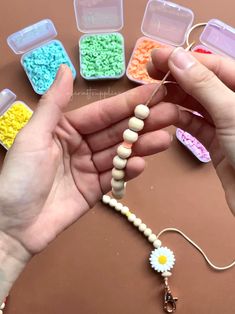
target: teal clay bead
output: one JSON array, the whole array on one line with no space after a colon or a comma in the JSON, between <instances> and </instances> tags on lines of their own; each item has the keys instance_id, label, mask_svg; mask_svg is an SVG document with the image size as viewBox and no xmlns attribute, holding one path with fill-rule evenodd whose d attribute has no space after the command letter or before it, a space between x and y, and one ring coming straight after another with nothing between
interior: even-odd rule
<instances>
[{"instance_id":1,"label":"teal clay bead","mask_svg":"<svg viewBox=\"0 0 235 314\"><path fill-rule=\"evenodd\" d=\"M125 59L124 40L121 34L117 33L111 33L109 34L99 34L85 35L81 37L79 45L80 49L80 67L81 75L86 79L115 79L119 78L123 76L125 72Z\"/></svg>"},{"instance_id":2,"label":"teal clay bead","mask_svg":"<svg viewBox=\"0 0 235 314\"><path fill-rule=\"evenodd\" d=\"M61 64L65 64L69 66L75 79L76 75L76 71L65 49L60 41L54 40L25 54L22 59L22 64L31 83L36 93L42 95L46 93L53 83L55 79L56 75Z\"/></svg>"}]
</instances>

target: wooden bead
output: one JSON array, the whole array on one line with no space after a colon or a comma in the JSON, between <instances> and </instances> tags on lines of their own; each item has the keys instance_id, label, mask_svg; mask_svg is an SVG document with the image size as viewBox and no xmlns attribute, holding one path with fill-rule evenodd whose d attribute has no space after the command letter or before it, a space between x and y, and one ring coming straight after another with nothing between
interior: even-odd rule
<instances>
[{"instance_id":1,"label":"wooden bead","mask_svg":"<svg viewBox=\"0 0 235 314\"><path fill-rule=\"evenodd\" d=\"M122 145L120 145L117 150L117 152L118 156L122 158L122 159L126 159L129 158L132 152L132 149L131 148L127 148Z\"/></svg>"},{"instance_id":2,"label":"wooden bead","mask_svg":"<svg viewBox=\"0 0 235 314\"><path fill-rule=\"evenodd\" d=\"M163 277L167 278L172 276L172 273L168 271L164 272L162 274Z\"/></svg>"},{"instance_id":3,"label":"wooden bead","mask_svg":"<svg viewBox=\"0 0 235 314\"><path fill-rule=\"evenodd\" d=\"M124 184L125 184L124 180L118 180L120 181L113 179L111 181L111 185L114 191L119 191L124 189Z\"/></svg>"},{"instance_id":4,"label":"wooden bead","mask_svg":"<svg viewBox=\"0 0 235 314\"><path fill-rule=\"evenodd\" d=\"M143 120L147 118L149 116L150 112L149 108L146 106L142 104L138 105L135 109L135 117Z\"/></svg>"},{"instance_id":5,"label":"wooden bead","mask_svg":"<svg viewBox=\"0 0 235 314\"><path fill-rule=\"evenodd\" d=\"M130 222L134 222L136 218L136 215L132 214L128 217L128 219Z\"/></svg>"},{"instance_id":6,"label":"wooden bead","mask_svg":"<svg viewBox=\"0 0 235 314\"><path fill-rule=\"evenodd\" d=\"M154 243L157 239L157 236L155 234L151 234L148 239L150 243Z\"/></svg>"},{"instance_id":7,"label":"wooden bead","mask_svg":"<svg viewBox=\"0 0 235 314\"><path fill-rule=\"evenodd\" d=\"M113 163L114 167L117 169L121 170L125 168L127 163L127 160L125 159L123 159L118 156L116 156L115 158L114 156Z\"/></svg>"},{"instance_id":8,"label":"wooden bead","mask_svg":"<svg viewBox=\"0 0 235 314\"><path fill-rule=\"evenodd\" d=\"M111 199L111 197L107 195L103 195L103 196L102 200L104 204L109 204L109 203Z\"/></svg>"},{"instance_id":9,"label":"wooden bead","mask_svg":"<svg viewBox=\"0 0 235 314\"><path fill-rule=\"evenodd\" d=\"M122 190L118 190L120 191L112 189L112 194L114 198L118 199L122 199L124 197L125 193L125 188Z\"/></svg>"},{"instance_id":10,"label":"wooden bead","mask_svg":"<svg viewBox=\"0 0 235 314\"><path fill-rule=\"evenodd\" d=\"M138 139L138 134L135 132L129 129L125 130L125 131L123 135L124 141L128 142L129 143L135 143Z\"/></svg>"},{"instance_id":11,"label":"wooden bead","mask_svg":"<svg viewBox=\"0 0 235 314\"><path fill-rule=\"evenodd\" d=\"M141 223L140 227L139 225L139 229L142 233L143 232L147 229L147 226L143 223Z\"/></svg>"},{"instance_id":12,"label":"wooden bead","mask_svg":"<svg viewBox=\"0 0 235 314\"><path fill-rule=\"evenodd\" d=\"M125 172L122 170L118 170L120 169L113 168L112 173L112 177L116 180L120 180L124 179L125 175Z\"/></svg>"},{"instance_id":13,"label":"wooden bead","mask_svg":"<svg viewBox=\"0 0 235 314\"><path fill-rule=\"evenodd\" d=\"M141 131L141 129L142 131L144 127L144 123L143 120L139 119L135 117L134 117L130 119L129 122L129 128L134 131L137 132Z\"/></svg>"},{"instance_id":14,"label":"wooden bead","mask_svg":"<svg viewBox=\"0 0 235 314\"><path fill-rule=\"evenodd\" d=\"M160 248L162 244L162 242L158 239L154 241L153 246L156 248Z\"/></svg>"},{"instance_id":15,"label":"wooden bead","mask_svg":"<svg viewBox=\"0 0 235 314\"><path fill-rule=\"evenodd\" d=\"M115 207L116 211L121 211L123 207L124 206L120 203L117 203Z\"/></svg>"},{"instance_id":16,"label":"wooden bead","mask_svg":"<svg viewBox=\"0 0 235 314\"><path fill-rule=\"evenodd\" d=\"M111 199L109 205L114 208L117 204L118 203L116 199Z\"/></svg>"},{"instance_id":17,"label":"wooden bead","mask_svg":"<svg viewBox=\"0 0 235 314\"><path fill-rule=\"evenodd\" d=\"M141 225L142 221L141 219L137 218L136 218L134 222L133 221L134 226L139 227Z\"/></svg>"},{"instance_id":18,"label":"wooden bead","mask_svg":"<svg viewBox=\"0 0 235 314\"><path fill-rule=\"evenodd\" d=\"M144 231L144 235L147 237L148 237L152 234L152 230L149 228L148 228Z\"/></svg>"},{"instance_id":19,"label":"wooden bead","mask_svg":"<svg viewBox=\"0 0 235 314\"><path fill-rule=\"evenodd\" d=\"M122 214L125 215L129 212L129 208L126 206L124 206L121 211Z\"/></svg>"}]
</instances>

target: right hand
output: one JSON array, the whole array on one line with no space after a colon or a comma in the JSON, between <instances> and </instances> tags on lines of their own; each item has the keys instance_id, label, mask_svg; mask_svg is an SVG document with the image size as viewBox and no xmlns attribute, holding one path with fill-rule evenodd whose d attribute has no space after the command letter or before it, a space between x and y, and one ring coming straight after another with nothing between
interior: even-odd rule
<instances>
[{"instance_id":1,"label":"right hand","mask_svg":"<svg viewBox=\"0 0 235 314\"><path fill-rule=\"evenodd\" d=\"M197 53L187 52L181 48L173 49L171 48L155 49L152 54L152 61L149 65L148 69L150 74L153 78L160 78L156 75L160 71L166 73L169 69L172 75L180 87L170 86L168 94L170 101L181 106L177 111L175 122L176 126L190 133L203 143L210 153L214 166L223 186L228 205L235 216L235 92L235 61L215 55L204 55ZM202 114L204 118L196 116L191 112L185 109L194 110Z\"/></svg>"}]
</instances>

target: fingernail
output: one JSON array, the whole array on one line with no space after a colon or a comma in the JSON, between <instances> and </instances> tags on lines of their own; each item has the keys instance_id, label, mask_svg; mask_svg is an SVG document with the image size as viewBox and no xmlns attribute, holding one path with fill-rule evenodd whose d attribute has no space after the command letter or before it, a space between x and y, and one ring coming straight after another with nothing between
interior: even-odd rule
<instances>
[{"instance_id":1,"label":"fingernail","mask_svg":"<svg viewBox=\"0 0 235 314\"><path fill-rule=\"evenodd\" d=\"M64 64L62 64L59 69L56 76L56 83L59 83L61 80L66 69L66 65Z\"/></svg>"},{"instance_id":2,"label":"fingernail","mask_svg":"<svg viewBox=\"0 0 235 314\"><path fill-rule=\"evenodd\" d=\"M179 47L174 50L170 58L171 62L178 68L182 70L185 70L190 68L196 64L196 62L194 58L190 53L185 51L183 48Z\"/></svg>"}]
</instances>

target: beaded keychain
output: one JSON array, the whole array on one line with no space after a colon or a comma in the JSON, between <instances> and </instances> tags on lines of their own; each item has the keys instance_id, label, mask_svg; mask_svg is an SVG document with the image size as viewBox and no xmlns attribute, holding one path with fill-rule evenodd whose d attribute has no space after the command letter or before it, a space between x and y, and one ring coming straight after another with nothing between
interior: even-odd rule
<instances>
[{"instance_id":1,"label":"beaded keychain","mask_svg":"<svg viewBox=\"0 0 235 314\"><path fill-rule=\"evenodd\" d=\"M176 303L178 298L173 296L169 284L169 278L172 274L171 271L176 261L174 253L168 248L163 246L159 238L163 233L170 232L174 232L178 233L182 236L201 253L211 268L218 271L223 271L229 269L235 265L235 261L229 265L224 267L215 266L208 258L202 249L181 231L175 228L168 228L161 231L158 235L154 234L150 228L145 224L127 207L117 201L117 199L120 199L124 196L126 187L125 178L125 170L128 160L132 153L132 146L138 139L138 132L142 131L144 127L144 120L149 116L150 112L149 106L153 98L158 92L163 85L174 82L166 82L171 72L169 71L158 85L146 103L137 105L134 111L135 116L130 119L128 125L130 128L124 131L123 136L124 142L118 147L116 156L114 157L113 162L112 178L111 182L113 199L109 195L104 195L102 200L104 204L108 205L127 217L128 221L132 223L147 238L149 242L153 244L154 250L151 252L149 260L151 266L156 272L160 273L164 279L164 311L168 313L172 313L176 311ZM189 36L194 29L205 25L205 23L201 23L192 27L188 32L187 41L188 46L185 51L190 51L195 42L189 45Z\"/></svg>"}]
</instances>

